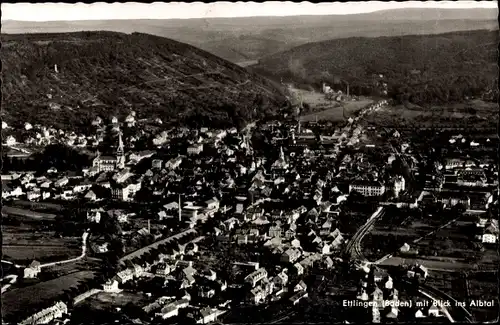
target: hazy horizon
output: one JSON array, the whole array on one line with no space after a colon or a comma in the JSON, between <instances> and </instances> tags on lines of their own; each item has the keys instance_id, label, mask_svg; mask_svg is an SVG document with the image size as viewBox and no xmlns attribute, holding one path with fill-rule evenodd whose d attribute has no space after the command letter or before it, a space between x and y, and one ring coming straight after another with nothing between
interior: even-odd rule
<instances>
[{"instance_id":1,"label":"hazy horizon","mask_svg":"<svg viewBox=\"0 0 500 325\"><path fill-rule=\"evenodd\" d=\"M162 3L156 2L149 4L136 3L132 2L126 3L103 3L85 4L81 3L75 4L54 3L34 4L27 3L9 4L2 4L2 21L46 22L59 21L125 20L161 20L220 18L282 17L295 16L318 16L363 14L398 9L497 9L497 3L493 1L433 1L383 2L377 1L340 3L322 3L316 4L308 2L295 3L291 2L266 2L262 3L246 2L231 3L227 2L202 3L198 2L190 3L175 2L171 3Z\"/></svg>"}]
</instances>

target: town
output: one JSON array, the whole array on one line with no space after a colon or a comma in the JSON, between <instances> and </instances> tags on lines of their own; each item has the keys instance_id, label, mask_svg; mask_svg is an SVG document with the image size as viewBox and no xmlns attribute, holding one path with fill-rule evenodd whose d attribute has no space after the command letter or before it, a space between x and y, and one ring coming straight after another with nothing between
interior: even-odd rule
<instances>
[{"instance_id":1,"label":"town","mask_svg":"<svg viewBox=\"0 0 500 325\"><path fill-rule=\"evenodd\" d=\"M381 98L341 121L302 121L300 116L288 116L278 120L254 121L242 129L223 129L170 127L166 121L150 119L131 110L127 116L95 116L84 134L25 122L22 129L3 124L2 217L3 221L2 294L4 322L20 324L75 324L92 320L126 323L276 323L306 320L312 322L384 322L391 321L414 322L430 318L434 322L454 322L493 321L499 306L457 305L457 300L491 300L497 297L498 194L497 138L493 132L463 129L401 129L372 126L366 118L393 103Z\"/></svg>"}]
</instances>

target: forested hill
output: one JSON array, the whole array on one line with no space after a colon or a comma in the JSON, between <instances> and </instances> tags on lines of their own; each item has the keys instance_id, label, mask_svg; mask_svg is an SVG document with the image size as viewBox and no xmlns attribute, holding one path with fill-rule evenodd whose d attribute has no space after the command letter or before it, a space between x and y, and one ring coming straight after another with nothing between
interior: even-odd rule
<instances>
[{"instance_id":1,"label":"forested hill","mask_svg":"<svg viewBox=\"0 0 500 325\"><path fill-rule=\"evenodd\" d=\"M238 124L286 106L286 99L278 85L245 69L190 45L157 36L134 33L130 35L112 32L79 32L77 33L13 35L2 35L3 92L3 107L2 118L12 125L26 121L58 126L70 125L83 126L98 115L105 117L113 115L123 116L132 109L136 111L139 118L159 117L166 121L178 121L184 123Z\"/></svg>"},{"instance_id":2,"label":"forested hill","mask_svg":"<svg viewBox=\"0 0 500 325\"><path fill-rule=\"evenodd\" d=\"M378 94L381 90L380 84L386 83L389 96L400 101L408 101L418 104L441 103L460 101L467 97L482 97L487 100L496 100L498 93L497 49L499 41L499 31L478 30L466 32L457 32L435 35L423 35L392 37L339 39L307 44L263 58L251 69L269 77L281 78L301 84L320 86L321 82L334 83L344 80L350 84L351 94ZM345 89L344 82L340 89Z\"/></svg>"}]
</instances>

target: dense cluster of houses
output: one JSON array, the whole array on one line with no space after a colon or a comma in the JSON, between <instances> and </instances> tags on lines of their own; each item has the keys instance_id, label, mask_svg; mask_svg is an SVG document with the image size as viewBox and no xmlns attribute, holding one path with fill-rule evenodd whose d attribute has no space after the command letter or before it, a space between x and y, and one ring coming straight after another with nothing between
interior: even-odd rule
<instances>
[{"instance_id":1,"label":"dense cluster of houses","mask_svg":"<svg viewBox=\"0 0 500 325\"><path fill-rule=\"evenodd\" d=\"M383 161L373 161L370 150L351 150L367 137L368 130L356 125L359 115L349 119L347 126L320 135L298 124L267 123L258 127L275 150L258 155L250 145L248 135L235 129L221 130L179 128L155 133L149 138L153 144L150 150L134 151L134 145L139 139L132 137L123 138L121 126L132 128L140 124L132 111L123 124L113 117L111 121L112 132L118 137L114 155L102 155L98 150L90 166L78 172L59 172L53 167L41 175L26 173L3 175L2 199L17 198L32 201L81 199L92 202L109 201L135 202L140 192L143 199L161 203L152 205L147 228L141 228L133 236L151 236L160 241L164 235L151 232L149 221L164 226L170 222L192 231L198 237L190 240L177 239L168 244L142 248L152 256L134 258L102 285L102 292L118 294L134 282L160 281L169 291L168 295L155 298L141 309L152 320L187 317L201 324L212 322L227 311L233 299L226 293L233 286L241 287L245 297L243 303L258 304L286 297L293 306L308 297L308 287L304 281L304 274L318 266L332 270L345 241L339 221L345 202L355 192L367 197L389 197L399 200L408 189L407 178L390 172L388 168L396 158L394 154L376 153ZM424 203L429 200L451 206L461 203L468 209L487 209L493 201L492 192L446 191L450 184L467 188L488 189L494 169L479 162L446 160L444 167L436 164L436 170L443 171L428 190L420 194L417 201ZM240 261L241 279L233 284L213 267L208 267L200 256L214 254L199 249L206 235L218 245L230 245L242 250L264 249L274 259L273 268L254 261ZM373 301L372 322L379 322L383 319L398 319L398 308L388 308L378 302L399 299L391 278L375 269L369 271L360 286L359 299ZM115 219L119 223L134 223L135 214L125 209L94 208L87 211L87 222L100 223L103 218ZM479 239L485 242L498 242L498 223L480 219L477 228L485 230ZM98 130L94 138L87 139L97 146L105 136L102 118L97 118L91 123ZM401 150L408 159L410 168L417 170L418 162L407 143L402 143ZM95 242L91 244L96 253L106 253L110 245L106 242ZM24 277L37 277L40 264L32 263ZM383 100L360 112L360 116L388 104ZM214 225L208 233L198 234L200 228L208 223ZM422 311L418 315L432 315L434 311ZM147 166L139 173L138 165ZM212 300L221 298L215 305ZM35 126L25 130L39 129Z\"/></svg>"}]
</instances>

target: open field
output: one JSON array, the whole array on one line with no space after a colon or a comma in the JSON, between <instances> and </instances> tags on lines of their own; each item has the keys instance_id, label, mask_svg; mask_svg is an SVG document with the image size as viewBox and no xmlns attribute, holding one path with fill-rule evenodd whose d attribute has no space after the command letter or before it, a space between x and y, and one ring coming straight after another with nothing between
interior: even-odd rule
<instances>
[{"instance_id":1,"label":"open field","mask_svg":"<svg viewBox=\"0 0 500 325\"><path fill-rule=\"evenodd\" d=\"M468 308L472 313L478 322L491 321L497 319L499 310L498 301L499 290L498 287L498 272L475 272L467 275L466 279L470 300L487 300L485 301L495 300L496 302L494 307L478 307L472 306Z\"/></svg>"},{"instance_id":2,"label":"open field","mask_svg":"<svg viewBox=\"0 0 500 325\"><path fill-rule=\"evenodd\" d=\"M3 241L2 245L3 253L3 259L13 262L23 262L35 259L41 262L60 260L67 258L80 256L81 252L81 237L67 238L57 238L54 232L35 230L26 224L18 227L10 226L4 226L2 230Z\"/></svg>"},{"instance_id":3,"label":"open field","mask_svg":"<svg viewBox=\"0 0 500 325\"><path fill-rule=\"evenodd\" d=\"M65 290L75 287L81 282L94 276L94 271L81 271L70 274L48 281L43 282L30 286L11 290L2 295L2 310L3 314L6 319L16 312L23 310L28 310L33 308L37 308L42 301L48 301L56 299L59 296L64 293Z\"/></svg>"},{"instance_id":4,"label":"open field","mask_svg":"<svg viewBox=\"0 0 500 325\"><path fill-rule=\"evenodd\" d=\"M369 105L373 103L373 100L367 99L356 101L351 101L339 103L334 102L333 108L325 108L324 110L303 116L301 118L302 121L313 121L317 118L318 120L337 121L344 121L344 110L346 116L352 116L356 112Z\"/></svg>"},{"instance_id":5,"label":"open field","mask_svg":"<svg viewBox=\"0 0 500 325\"><path fill-rule=\"evenodd\" d=\"M362 243L365 256L371 260L375 260L382 257L387 254L395 253L404 243L408 243L412 247L414 246L413 242L427 235L446 222L446 220L436 219L429 216L419 216L417 211L406 211L388 207L386 213L375 223L373 228L370 232L364 239Z\"/></svg>"},{"instance_id":6,"label":"open field","mask_svg":"<svg viewBox=\"0 0 500 325\"><path fill-rule=\"evenodd\" d=\"M25 200L16 200L12 201L11 205L15 207L24 208L32 210L42 211L45 209L50 210L59 211L63 210L63 206L59 204L47 202L33 202Z\"/></svg>"},{"instance_id":7,"label":"open field","mask_svg":"<svg viewBox=\"0 0 500 325\"><path fill-rule=\"evenodd\" d=\"M420 264L424 266L429 269L448 270L463 270L472 269L472 265L468 263L464 262L458 262L454 259L447 259L442 261L426 259L425 257L392 257L388 259L377 265L386 266L396 266L406 264L410 265L415 264Z\"/></svg>"},{"instance_id":8,"label":"open field","mask_svg":"<svg viewBox=\"0 0 500 325\"><path fill-rule=\"evenodd\" d=\"M2 209L2 214L4 214L14 216L19 216L33 219L38 220L54 220L56 216L55 214L37 212L35 211L25 209L15 208L16 207L3 206Z\"/></svg>"},{"instance_id":9,"label":"open field","mask_svg":"<svg viewBox=\"0 0 500 325\"><path fill-rule=\"evenodd\" d=\"M303 121L312 121L316 119L320 120L339 121L344 120L344 109L347 116L348 116L373 103L373 100L365 98L361 98L357 101L351 101L339 102L326 99L324 93L312 90L299 89L289 85L288 90L291 95L291 99L293 103L298 104L302 100L303 103L309 105L311 111L302 113L305 114L299 118Z\"/></svg>"},{"instance_id":10,"label":"open field","mask_svg":"<svg viewBox=\"0 0 500 325\"><path fill-rule=\"evenodd\" d=\"M491 103L478 100L472 100L467 103L451 104L444 106L420 107L415 105L407 106L401 105L384 107L367 115L364 119L369 123L385 126L405 125L409 126L412 125L424 127L430 127L438 125L453 127L470 125L476 127L482 126L487 127L492 123L491 118L495 116L497 108L496 103Z\"/></svg>"},{"instance_id":11,"label":"open field","mask_svg":"<svg viewBox=\"0 0 500 325\"><path fill-rule=\"evenodd\" d=\"M483 245L474 238L475 227L473 222L465 216L456 217L451 211L442 212L438 218L425 212L420 215L415 211L401 211L388 208L387 213L375 223L374 227L364 239L362 245L365 255L369 260L374 261L388 254L393 254L393 257L381 263L381 265L395 265L399 263L420 263L431 269L454 270L488 270L495 269L500 259L498 254L494 248ZM399 249L405 242L409 244L411 249L418 251L418 255L409 255L400 253Z\"/></svg>"},{"instance_id":12,"label":"open field","mask_svg":"<svg viewBox=\"0 0 500 325\"><path fill-rule=\"evenodd\" d=\"M469 271L465 273L461 272L439 272L431 271L426 283L446 293L460 301L465 302L468 310L472 313L477 322L482 322L495 320L498 315L498 303L497 301L499 292L498 287L498 272L481 272ZM494 307L483 307L471 306L471 302L480 300L483 301L495 301Z\"/></svg>"},{"instance_id":13,"label":"open field","mask_svg":"<svg viewBox=\"0 0 500 325\"><path fill-rule=\"evenodd\" d=\"M93 296L84 302L86 305L90 305L93 309L102 310L109 310L110 306L112 308L118 307L123 308L129 303L132 303L137 306L141 306L146 304L146 298L143 294L123 291L119 293L111 293L101 292Z\"/></svg>"}]
</instances>

